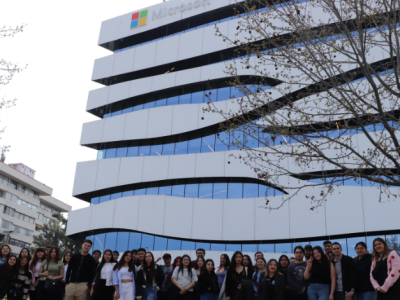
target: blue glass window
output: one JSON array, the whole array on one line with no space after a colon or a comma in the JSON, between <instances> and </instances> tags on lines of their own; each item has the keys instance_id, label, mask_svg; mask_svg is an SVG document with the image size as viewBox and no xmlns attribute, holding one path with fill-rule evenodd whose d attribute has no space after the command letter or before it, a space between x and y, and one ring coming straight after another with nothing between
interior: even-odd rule
<instances>
[{"instance_id":1,"label":"blue glass window","mask_svg":"<svg viewBox=\"0 0 400 300\"><path fill-rule=\"evenodd\" d=\"M225 248L226 250L226 245L224 244L211 244L211 251L226 251ZM215 264L218 264L216 261Z\"/></svg>"},{"instance_id":2,"label":"blue glass window","mask_svg":"<svg viewBox=\"0 0 400 300\"><path fill-rule=\"evenodd\" d=\"M181 250L185 250L187 251L192 250L196 250L195 246L195 242L186 241L182 241Z\"/></svg>"},{"instance_id":3,"label":"blue glass window","mask_svg":"<svg viewBox=\"0 0 400 300\"><path fill-rule=\"evenodd\" d=\"M111 200L117 199L122 197L122 193L114 193L116 194L112 194L110 197L110 201Z\"/></svg>"},{"instance_id":4,"label":"blue glass window","mask_svg":"<svg viewBox=\"0 0 400 300\"><path fill-rule=\"evenodd\" d=\"M267 195L267 186L261 185L259 185L259 197L266 197Z\"/></svg>"},{"instance_id":5,"label":"blue glass window","mask_svg":"<svg viewBox=\"0 0 400 300\"><path fill-rule=\"evenodd\" d=\"M127 250L128 250L129 240L129 232L118 232L117 238L116 249L119 252L123 252Z\"/></svg>"},{"instance_id":6,"label":"blue glass window","mask_svg":"<svg viewBox=\"0 0 400 300\"><path fill-rule=\"evenodd\" d=\"M129 241L129 250L138 249L140 248L142 235L140 233L134 232L130 232Z\"/></svg>"},{"instance_id":7,"label":"blue glass window","mask_svg":"<svg viewBox=\"0 0 400 300\"><path fill-rule=\"evenodd\" d=\"M129 147L127 153L127 157L134 157L138 156L138 148L140 147Z\"/></svg>"},{"instance_id":8,"label":"blue glass window","mask_svg":"<svg viewBox=\"0 0 400 300\"><path fill-rule=\"evenodd\" d=\"M229 143L229 133L225 132L220 132L220 133L216 135L215 146L215 150L216 152L221 151L228 151Z\"/></svg>"},{"instance_id":9,"label":"blue glass window","mask_svg":"<svg viewBox=\"0 0 400 300\"><path fill-rule=\"evenodd\" d=\"M274 253L275 251L275 245L273 244L259 244L258 247L258 251L265 253Z\"/></svg>"},{"instance_id":10,"label":"blue glass window","mask_svg":"<svg viewBox=\"0 0 400 300\"><path fill-rule=\"evenodd\" d=\"M167 238L157 237L156 235L154 245L154 251L163 251L167 250L167 244L168 240Z\"/></svg>"},{"instance_id":11,"label":"blue glass window","mask_svg":"<svg viewBox=\"0 0 400 300\"><path fill-rule=\"evenodd\" d=\"M99 234L95 235L93 242L93 247L92 245L93 250L99 250L103 253L105 249L104 248L105 236L104 232L103 234Z\"/></svg>"},{"instance_id":12,"label":"blue glass window","mask_svg":"<svg viewBox=\"0 0 400 300\"><path fill-rule=\"evenodd\" d=\"M257 148L258 146L258 132L253 133L252 131L251 134L248 134L244 136L244 142L246 147L251 148Z\"/></svg>"},{"instance_id":13,"label":"blue glass window","mask_svg":"<svg viewBox=\"0 0 400 300\"><path fill-rule=\"evenodd\" d=\"M99 197L96 197L91 199L91 204L94 205L99 204Z\"/></svg>"},{"instance_id":14,"label":"blue glass window","mask_svg":"<svg viewBox=\"0 0 400 300\"><path fill-rule=\"evenodd\" d=\"M122 198L123 197L133 196L134 195L134 191L125 191L127 192L123 192Z\"/></svg>"},{"instance_id":15,"label":"blue glass window","mask_svg":"<svg viewBox=\"0 0 400 300\"><path fill-rule=\"evenodd\" d=\"M137 196L144 195L146 194L146 190L145 188L143 189L139 189L134 191L134 195Z\"/></svg>"},{"instance_id":16,"label":"blue glass window","mask_svg":"<svg viewBox=\"0 0 400 300\"><path fill-rule=\"evenodd\" d=\"M191 94L186 94L179 96L179 104L190 104L191 102Z\"/></svg>"},{"instance_id":17,"label":"blue glass window","mask_svg":"<svg viewBox=\"0 0 400 300\"><path fill-rule=\"evenodd\" d=\"M105 245L104 250L109 249L113 251L116 249L117 233L118 232L110 232L106 234L105 243Z\"/></svg>"},{"instance_id":18,"label":"blue glass window","mask_svg":"<svg viewBox=\"0 0 400 300\"><path fill-rule=\"evenodd\" d=\"M179 98L177 95L176 97L172 97L168 98L167 103L168 107L170 105L177 105L179 102Z\"/></svg>"},{"instance_id":19,"label":"blue glass window","mask_svg":"<svg viewBox=\"0 0 400 300\"><path fill-rule=\"evenodd\" d=\"M116 151L117 149L115 148L111 148L113 149L107 149L105 157L107 159L111 158L115 158L116 156Z\"/></svg>"},{"instance_id":20,"label":"blue glass window","mask_svg":"<svg viewBox=\"0 0 400 300\"><path fill-rule=\"evenodd\" d=\"M186 141L184 142L179 142L175 144L175 153L176 155L187 154L188 148L188 142Z\"/></svg>"},{"instance_id":21,"label":"blue glass window","mask_svg":"<svg viewBox=\"0 0 400 300\"><path fill-rule=\"evenodd\" d=\"M171 196L172 191L170 190L172 190L172 186L167 186L165 187L160 187L159 190L159 195Z\"/></svg>"},{"instance_id":22,"label":"blue glass window","mask_svg":"<svg viewBox=\"0 0 400 300\"><path fill-rule=\"evenodd\" d=\"M312 247L319 246L322 248L323 248L323 244L324 240L319 240L321 241L311 241L310 244Z\"/></svg>"},{"instance_id":23,"label":"blue glass window","mask_svg":"<svg viewBox=\"0 0 400 300\"><path fill-rule=\"evenodd\" d=\"M139 111L144 109L144 105L142 104L140 105L134 106L132 110L133 111Z\"/></svg>"},{"instance_id":24,"label":"blue glass window","mask_svg":"<svg viewBox=\"0 0 400 300\"><path fill-rule=\"evenodd\" d=\"M105 157L106 150L98 150L97 157L98 160L104 159Z\"/></svg>"},{"instance_id":25,"label":"blue glass window","mask_svg":"<svg viewBox=\"0 0 400 300\"><path fill-rule=\"evenodd\" d=\"M172 239L168 239L167 250L181 250L181 241L179 240Z\"/></svg>"},{"instance_id":26,"label":"blue glass window","mask_svg":"<svg viewBox=\"0 0 400 300\"><path fill-rule=\"evenodd\" d=\"M172 144L167 144L163 145L162 155L174 155L175 153L175 143L170 143Z\"/></svg>"},{"instance_id":27,"label":"blue glass window","mask_svg":"<svg viewBox=\"0 0 400 300\"><path fill-rule=\"evenodd\" d=\"M162 154L162 147L163 149L162 145L157 145L155 146L151 146L150 149L150 156L161 156Z\"/></svg>"},{"instance_id":28,"label":"blue glass window","mask_svg":"<svg viewBox=\"0 0 400 300\"><path fill-rule=\"evenodd\" d=\"M203 103L204 95L204 91L200 91L202 92L197 92L192 94L192 103Z\"/></svg>"},{"instance_id":29,"label":"blue glass window","mask_svg":"<svg viewBox=\"0 0 400 300\"><path fill-rule=\"evenodd\" d=\"M111 116L116 116L121 114L121 111L116 111L112 113Z\"/></svg>"},{"instance_id":30,"label":"blue glass window","mask_svg":"<svg viewBox=\"0 0 400 300\"><path fill-rule=\"evenodd\" d=\"M218 91L218 99L216 100L221 101L222 101L230 99L230 93L231 89L230 87L226 87L224 88L219 88Z\"/></svg>"},{"instance_id":31,"label":"blue glass window","mask_svg":"<svg viewBox=\"0 0 400 300\"><path fill-rule=\"evenodd\" d=\"M185 193L185 185L175 185L177 186L172 186L172 196L179 197L184 197Z\"/></svg>"},{"instance_id":32,"label":"blue glass window","mask_svg":"<svg viewBox=\"0 0 400 300\"><path fill-rule=\"evenodd\" d=\"M292 253L293 249L292 251L292 244L290 243L284 243L280 244L275 244L275 253Z\"/></svg>"},{"instance_id":33,"label":"blue glass window","mask_svg":"<svg viewBox=\"0 0 400 300\"><path fill-rule=\"evenodd\" d=\"M167 106L167 99L159 99L161 100L157 100L155 104L155 107L160 107Z\"/></svg>"},{"instance_id":34,"label":"blue glass window","mask_svg":"<svg viewBox=\"0 0 400 300\"><path fill-rule=\"evenodd\" d=\"M227 183L214 183L213 196L214 199L227 199Z\"/></svg>"},{"instance_id":35,"label":"blue glass window","mask_svg":"<svg viewBox=\"0 0 400 300\"><path fill-rule=\"evenodd\" d=\"M386 241L390 249L395 249L400 256L400 235L398 234L395 234L391 235L386 235Z\"/></svg>"},{"instance_id":36,"label":"blue glass window","mask_svg":"<svg viewBox=\"0 0 400 300\"><path fill-rule=\"evenodd\" d=\"M149 102L144 104L144 109L153 108L155 107L155 102Z\"/></svg>"},{"instance_id":37,"label":"blue glass window","mask_svg":"<svg viewBox=\"0 0 400 300\"><path fill-rule=\"evenodd\" d=\"M241 248L241 244L226 244L226 251L242 251Z\"/></svg>"},{"instance_id":38,"label":"blue glass window","mask_svg":"<svg viewBox=\"0 0 400 300\"><path fill-rule=\"evenodd\" d=\"M255 252L259 251L256 249L258 248L257 246L259 245L253 244L243 244L242 247L242 251L245 252Z\"/></svg>"},{"instance_id":39,"label":"blue glass window","mask_svg":"<svg viewBox=\"0 0 400 300\"><path fill-rule=\"evenodd\" d=\"M185 188L185 197L192 198L198 198L199 194L199 184L187 184Z\"/></svg>"},{"instance_id":40,"label":"blue glass window","mask_svg":"<svg viewBox=\"0 0 400 300\"><path fill-rule=\"evenodd\" d=\"M102 203L110 200L110 195L104 195L106 196L101 196L99 199L99 203Z\"/></svg>"},{"instance_id":41,"label":"blue glass window","mask_svg":"<svg viewBox=\"0 0 400 300\"><path fill-rule=\"evenodd\" d=\"M158 189L160 188L156 187L152 187L154 188L147 188L146 191L146 195L157 195L159 194Z\"/></svg>"},{"instance_id":42,"label":"blue glass window","mask_svg":"<svg viewBox=\"0 0 400 300\"><path fill-rule=\"evenodd\" d=\"M149 156L150 150L150 146L140 146L139 149L138 156Z\"/></svg>"},{"instance_id":43,"label":"blue glass window","mask_svg":"<svg viewBox=\"0 0 400 300\"><path fill-rule=\"evenodd\" d=\"M145 251L153 251L154 245L154 236L145 234L142 234L141 247L145 249L147 250Z\"/></svg>"},{"instance_id":44,"label":"blue glass window","mask_svg":"<svg viewBox=\"0 0 400 300\"><path fill-rule=\"evenodd\" d=\"M241 183L228 183L228 199L239 199L243 198L243 184Z\"/></svg>"},{"instance_id":45,"label":"blue glass window","mask_svg":"<svg viewBox=\"0 0 400 300\"><path fill-rule=\"evenodd\" d=\"M215 139L215 135L211 135L211 136L204 137L202 138L201 153L214 152Z\"/></svg>"},{"instance_id":46,"label":"blue glass window","mask_svg":"<svg viewBox=\"0 0 400 300\"><path fill-rule=\"evenodd\" d=\"M127 152L128 148L126 147L122 148L117 148L116 155L116 157L125 157L127 156Z\"/></svg>"},{"instance_id":47,"label":"blue glass window","mask_svg":"<svg viewBox=\"0 0 400 300\"><path fill-rule=\"evenodd\" d=\"M188 154L195 153L200 153L201 145L201 138L197 138L199 139L189 140L188 143Z\"/></svg>"},{"instance_id":48,"label":"blue glass window","mask_svg":"<svg viewBox=\"0 0 400 300\"><path fill-rule=\"evenodd\" d=\"M129 113L133 111L133 107L129 107L131 108L127 108L122 110L122 114L124 114Z\"/></svg>"},{"instance_id":49,"label":"blue glass window","mask_svg":"<svg viewBox=\"0 0 400 300\"><path fill-rule=\"evenodd\" d=\"M205 250L205 251L209 251L210 249L210 243L204 243L198 242L197 241L196 246L195 248L197 249L201 248Z\"/></svg>"},{"instance_id":50,"label":"blue glass window","mask_svg":"<svg viewBox=\"0 0 400 300\"><path fill-rule=\"evenodd\" d=\"M204 94L204 103L211 102L216 102L217 100L217 90L215 89L211 89L213 90L206 90Z\"/></svg>"},{"instance_id":51,"label":"blue glass window","mask_svg":"<svg viewBox=\"0 0 400 300\"><path fill-rule=\"evenodd\" d=\"M208 199L212 199L213 193L213 184L211 183L207 184L200 184L199 189L199 198Z\"/></svg>"},{"instance_id":52,"label":"blue glass window","mask_svg":"<svg viewBox=\"0 0 400 300\"><path fill-rule=\"evenodd\" d=\"M259 194L258 189L259 185L258 184L248 183L244 183L243 186L243 197L246 198L257 198Z\"/></svg>"}]
</instances>

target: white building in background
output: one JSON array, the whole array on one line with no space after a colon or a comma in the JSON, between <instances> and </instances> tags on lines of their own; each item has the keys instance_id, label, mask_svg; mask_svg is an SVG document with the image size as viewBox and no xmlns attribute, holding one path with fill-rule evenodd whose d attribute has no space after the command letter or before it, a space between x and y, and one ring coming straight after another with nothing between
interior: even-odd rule
<instances>
[{"instance_id":1,"label":"white building in background","mask_svg":"<svg viewBox=\"0 0 400 300\"><path fill-rule=\"evenodd\" d=\"M46 223L53 219L53 213L63 213L71 211L71 206L51 197L53 189L34 179L35 171L23 164L7 164L0 162L0 241L10 244L13 253L18 254L22 248L34 247L33 240L33 235L40 235L40 228Z\"/></svg>"},{"instance_id":2,"label":"white building in background","mask_svg":"<svg viewBox=\"0 0 400 300\"><path fill-rule=\"evenodd\" d=\"M97 121L83 124L81 145L97 150L97 160L77 163L73 195L92 205L86 208L70 212L67 234L82 239L88 237L94 240L93 249L131 250L142 247L155 252L177 254L188 253L193 256L196 248L205 248L208 256L217 259L220 253L241 250L246 253L261 251L275 258L282 253L292 253L294 245L322 245L322 241L329 239L340 242L348 255L355 255L354 245L363 239L370 247L375 236L391 236L400 232L400 201L378 203L379 190L373 187L359 186L346 182L335 190L336 199L324 203L322 207L312 212L304 190L280 209L272 212L261 208L265 203L266 187L247 166L229 158L234 149L229 149L216 138L221 116L202 112L208 101L215 101L217 107L226 111L238 108L230 99L241 97L240 92L228 86L225 72L225 62L232 59L235 46L215 35L215 24L223 32L234 39L239 20L234 15L231 0L172 0L107 20L102 23L98 44L114 53L95 61L92 80L105 86L89 93L87 111L99 117ZM272 204L281 202L282 191L269 188L267 193ZM252 75L252 71L238 67L239 75L247 78ZM270 87L280 84L279 80L266 79ZM221 132L219 136L228 139L230 135ZM257 83L254 78L247 81L252 85ZM211 88L213 93L209 97L205 96ZM384 215L384 222L378 221Z\"/></svg>"}]
</instances>

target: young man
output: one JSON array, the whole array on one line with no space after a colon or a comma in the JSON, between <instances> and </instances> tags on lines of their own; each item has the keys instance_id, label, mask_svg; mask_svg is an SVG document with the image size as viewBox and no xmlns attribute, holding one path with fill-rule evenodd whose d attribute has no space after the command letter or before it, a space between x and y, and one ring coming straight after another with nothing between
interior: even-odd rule
<instances>
[{"instance_id":1,"label":"young man","mask_svg":"<svg viewBox=\"0 0 400 300\"><path fill-rule=\"evenodd\" d=\"M164 274L164 282L160 290L157 295L157 299L160 300L164 300L168 299L168 293L167 289L165 285L165 278L167 277L168 273L172 271L171 259L172 259L170 254L166 253L162 256L164 263L165 264L160 266Z\"/></svg>"},{"instance_id":2,"label":"young man","mask_svg":"<svg viewBox=\"0 0 400 300\"><path fill-rule=\"evenodd\" d=\"M64 300L86 300L89 290L89 283L92 283L96 268L96 264L94 258L88 253L92 245L92 240L85 240L82 245L82 249L81 253L75 254L71 257L69 264L66 276L66 289L65 296Z\"/></svg>"},{"instance_id":3,"label":"young man","mask_svg":"<svg viewBox=\"0 0 400 300\"><path fill-rule=\"evenodd\" d=\"M354 259L348 256L342 254L342 248L339 242L334 242L332 246L333 252L335 256L334 263L335 268L336 272L336 287L334 297L335 300L341 300L352 299L354 294L355 278L355 264Z\"/></svg>"},{"instance_id":4,"label":"young man","mask_svg":"<svg viewBox=\"0 0 400 300\"><path fill-rule=\"evenodd\" d=\"M114 252L113 250L113 257L116 263L117 261L118 263L119 253L119 252L115 250Z\"/></svg>"},{"instance_id":5,"label":"young man","mask_svg":"<svg viewBox=\"0 0 400 300\"><path fill-rule=\"evenodd\" d=\"M305 260L307 261L312 257L313 247L311 245L307 245L304 247L305 255Z\"/></svg>"},{"instance_id":6,"label":"young man","mask_svg":"<svg viewBox=\"0 0 400 300\"><path fill-rule=\"evenodd\" d=\"M287 278L289 287L290 295L290 300L308 300L306 289L308 284L304 278L304 274L307 266L307 262L303 261L304 257L305 251L302 246L298 246L294 248L295 262L289 265L287 271Z\"/></svg>"},{"instance_id":7,"label":"young man","mask_svg":"<svg viewBox=\"0 0 400 300\"><path fill-rule=\"evenodd\" d=\"M132 263L135 265L137 265L138 261L137 263L137 249L132 249L134 250L131 250Z\"/></svg>"},{"instance_id":8,"label":"young man","mask_svg":"<svg viewBox=\"0 0 400 300\"><path fill-rule=\"evenodd\" d=\"M326 255L328 256L328 254L331 250L332 252L332 242L328 240L326 241L324 241L323 244L323 248Z\"/></svg>"},{"instance_id":9,"label":"young man","mask_svg":"<svg viewBox=\"0 0 400 300\"><path fill-rule=\"evenodd\" d=\"M137 261L136 265L138 266L143 265L144 259L144 258L146 251L144 248L139 248L137 251Z\"/></svg>"},{"instance_id":10,"label":"young man","mask_svg":"<svg viewBox=\"0 0 400 300\"><path fill-rule=\"evenodd\" d=\"M196 257L203 256L201 257L205 258L205 255L206 251L204 249L200 248L196 250Z\"/></svg>"}]
</instances>

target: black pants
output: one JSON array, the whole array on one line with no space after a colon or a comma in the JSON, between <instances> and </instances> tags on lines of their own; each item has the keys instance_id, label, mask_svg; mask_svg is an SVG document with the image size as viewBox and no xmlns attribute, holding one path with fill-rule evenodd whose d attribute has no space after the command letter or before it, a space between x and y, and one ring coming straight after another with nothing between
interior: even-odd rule
<instances>
[{"instance_id":1,"label":"black pants","mask_svg":"<svg viewBox=\"0 0 400 300\"><path fill-rule=\"evenodd\" d=\"M295 294L291 294L290 296L290 300L308 300L307 292L305 291L304 293L298 294L300 293Z\"/></svg>"},{"instance_id":2,"label":"black pants","mask_svg":"<svg viewBox=\"0 0 400 300\"><path fill-rule=\"evenodd\" d=\"M106 286L106 280L100 279L99 285L97 287L97 283L94 287L93 300L113 300L114 298L114 294L115 290L114 286Z\"/></svg>"},{"instance_id":3,"label":"black pants","mask_svg":"<svg viewBox=\"0 0 400 300\"><path fill-rule=\"evenodd\" d=\"M341 292L335 291L334 294L334 300L346 300L345 292Z\"/></svg>"},{"instance_id":4,"label":"black pants","mask_svg":"<svg viewBox=\"0 0 400 300\"><path fill-rule=\"evenodd\" d=\"M157 294L157 300L168 300L169 298L168 292L166 291L164 291L160 290Z\"/></svg>"},{"instance_id":5,"label":"black pants","mask_svg":"<svg viewBox=\"0 0 400 300\"><path fill-rule=\"evenodd\" d=\"M194 300L194 297L193 292L191 292L189 291L184 294L180 294L180 290L178 289L177 288L174 294L173 299L174 300Z\"/></svg>"},{"instance_id":6,"label":"black pants","mask_svg":"<svg viewBox=\"0 0 400 300\"><path fill-rule=\"evenodd\" d=\"M44 281L40 281L39 279L37 286L35 288L35 294L36 300L41 300L45 299L44 290Z\"/></svg>"}]
</instances>

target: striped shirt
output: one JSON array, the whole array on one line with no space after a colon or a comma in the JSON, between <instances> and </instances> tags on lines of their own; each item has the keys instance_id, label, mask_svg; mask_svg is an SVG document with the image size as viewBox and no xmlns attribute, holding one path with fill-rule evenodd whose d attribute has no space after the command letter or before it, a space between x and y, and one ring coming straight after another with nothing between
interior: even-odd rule
<instances>
[{"instance_id":1,"label":"striped shirt","mask_svg":"<svg viewBox=\"0 0 400 300\"><path fill-rule=\"evenodd\" d=\"M30 270L27 274L24 272L20 273L22 272L19 270L10 287L10 292L16 289L22 289L23 291L23 295L21 299L27 299L28 292L31 284L32 278L32 274Z\"/></svg>"}]
</instances>

